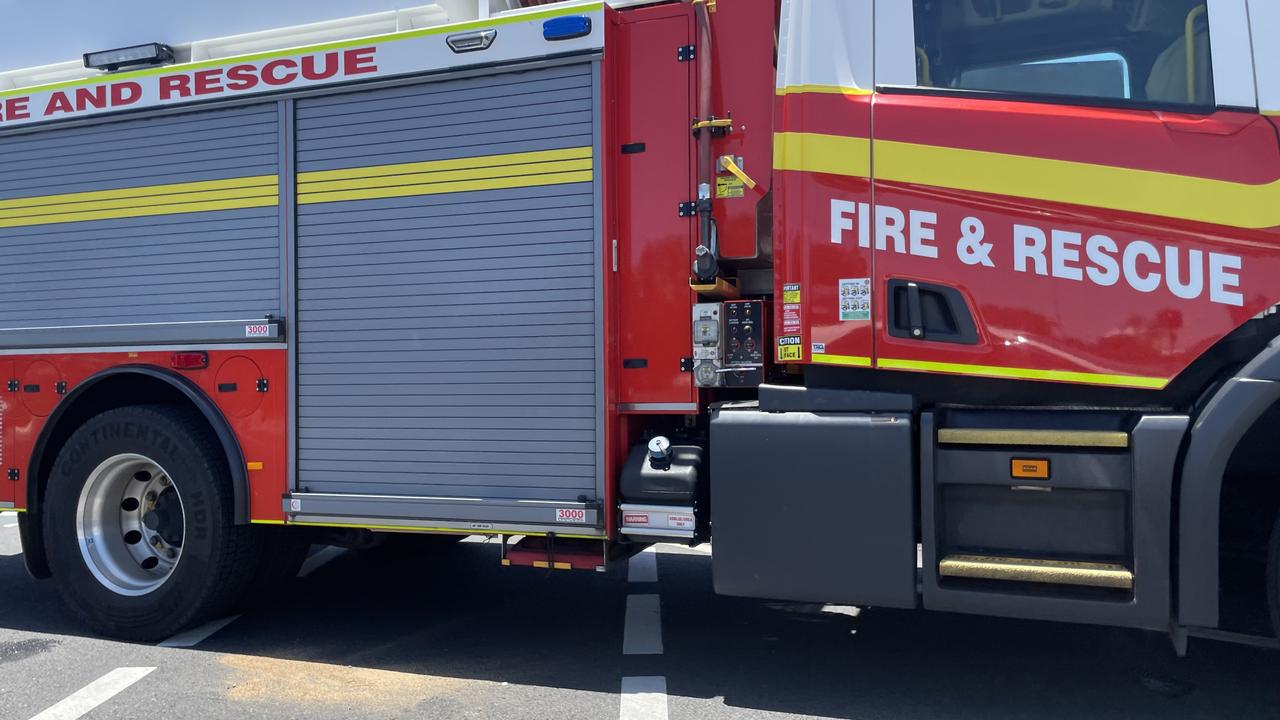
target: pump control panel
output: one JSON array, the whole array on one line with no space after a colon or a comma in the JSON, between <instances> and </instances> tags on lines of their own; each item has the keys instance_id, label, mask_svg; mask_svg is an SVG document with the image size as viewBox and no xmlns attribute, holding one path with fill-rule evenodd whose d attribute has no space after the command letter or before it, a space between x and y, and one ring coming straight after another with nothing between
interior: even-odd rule
<instances>
[{"instance_id":1,"label":"pump control panel","mask_svg":"<svg viewBox=\"0 0 1280 720\"><path fill-rule=\"evenodd\" d=\"M723 308L724 344L725 352L723 385L731 387L757 387L762 381L765 346L764 336L765 318L765 302L758 300L725 302Z\"/></svg>"},{"instance_id":2,"label":"pump control panel","mask_svg":"<svg viewBox=\"0 0 1280 720\"><path fill-rule=\"evenodd\" d=\"M764 301L753 300L696 304L693 312L694 358L693 372L696 386L704 388L719 387L754 387L762 383L765 351L764 331L766 307Z\"/></svg>"}]
</instances>

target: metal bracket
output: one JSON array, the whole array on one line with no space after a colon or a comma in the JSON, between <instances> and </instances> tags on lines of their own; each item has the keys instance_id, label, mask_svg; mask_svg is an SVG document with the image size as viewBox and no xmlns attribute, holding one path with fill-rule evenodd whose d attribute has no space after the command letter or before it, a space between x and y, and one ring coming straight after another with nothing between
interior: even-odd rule
<instances>
[{"instance_id":1,"label":"metal bracket","mask_svg":"<svg viewBox=\"0 0 1280 720\"><path fill-rule=\"evenodd\" d=\"M8 480L13 481L18 481L20 478L20 472L18 468L8 468L7 472L7 476Z\"/></svg>"},{"instance_id":2,"label":"metal bracket","mask_svg":"<svg viewBox=\"0 0 1280 720\"><path fill-rule=\"evenodd\" d=\"M268 379L264 378L259 378L256 382L256 391L262 393L268 392L269 387L269 383Z\"/></svg>"},{"instance_id":3,"label":"metal bracket","mask_svg":"<svg viewBox=\"0 0 1280 720\"><path fill-rule=\"evenodd\" d=\"M58 395L62 395L66 394L67 390L67 385L66 381L59 380L55 385L55 391Z\"/></svg>"},{"instance_id":4,"label":"metal bracket","mask_svg":"<svg viewBox=\"0 0 1280 720\"><path fill-rule=\"evenodd\" d=\"M694 368L694 358L690 357L683 357L680 361L680 372L693 372Z\"/></svg>"},{"instance_id":5,"label":"metal bracket","mask_svg":"<svg viewBox=\"0 0 1280 720\"><path fill-rule=\"evenodd\" d=\"M10 379L7 383L7 392L19 392L20 388L19 380L15 379Z\"/></svg>"},{"instance_id":6,"label":"metal bracket","mask_svg":"<svg viewBox=\"0 0 1280 720\"><path fill-rule=\"evenodd\" d=\"M696 59L697 53L696 46L691 44L678 47L677 52L677 57L679 62L688 62Z\"/></svg>"},{"instance_id":7,"label":"metal bracket","mask_svg":"<svg viewBox=\"0 0 1280 720\"><path fill-rule=\"evenodd\" d=\"M698 208L698 204L695 200L689 202L681 203L679 206L679 217L691 217L697 214Z\"/></svg>"}]
</instances>

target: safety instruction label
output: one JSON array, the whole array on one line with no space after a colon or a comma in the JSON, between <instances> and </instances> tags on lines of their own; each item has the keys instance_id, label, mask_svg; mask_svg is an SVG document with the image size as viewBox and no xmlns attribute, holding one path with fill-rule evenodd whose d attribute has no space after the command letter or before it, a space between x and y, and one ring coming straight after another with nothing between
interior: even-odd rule
<instances>
[{"instance_id":1,"label":"safety instruction label","mask_svg":"<svg viewBox=\"0 0 1280 720\"><path fill-rule=\"evenodd\" d=\"M798 335L784 336L778 338L778 361L782 362L795 361L800 361L803 355L802 348L802 338Z\"/></svg>"},{"instance_id":2,"label":"safety instruction label","mask_svg":"<svg viewBox=\"0 0 1280 720\"><path fill-rule=\"evenodd\" d=\"M716 190L716 196L719 199L732 198L741 198L745 196L745 186L743 181L733 176L725 176L723 177L717 177Z\"/></svg>"},{"instance_id":3,"label":"safety instruction label","mask_svg":"<svg viewBox=\"0 0 1280 720\"><path fill-rule=\"evenodd\" d=\"M800 283L790 283L783 286L783 302L786 304L799 304L802 300L802 287Z\"/></svg>"},{"instance_id":4,"label":"safety instruction label","mask_svg":"<svg viewBox=\"0 0 1280 720\"><path fill-rule=\"evenodd\" d=\"M856 279L840 279L839 284L839 312L841 321L869 321L871 317L871 309L870 278L858 278Z\"/></svg>"}]
</instances>

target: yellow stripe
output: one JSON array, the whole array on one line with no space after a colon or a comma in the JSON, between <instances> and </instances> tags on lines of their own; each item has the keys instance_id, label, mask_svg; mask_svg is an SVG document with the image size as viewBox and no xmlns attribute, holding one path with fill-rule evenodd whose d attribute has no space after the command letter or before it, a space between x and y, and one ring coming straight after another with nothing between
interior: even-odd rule
<instances>
[{"instance_id":1,"label":"yellow stripe","mask_svg":"<svg viewBox=\"0 0 1280 720\"><path fill-rule=\"evenodd\" d=\"M569 160L588 159L593 157L593 149L589 146L564 149L457 158L444 160L408 163L301 173L298 177L299 185L318 182L366 177L377 175L411 174L485 167L497 167L505 165Z\"/></svg>"},{"instance_id":2,"label":"yellow stripe","mask_svg":"<svg viewBox=\"0 0 1280 720\"><path fill-rule=\"evenodd\" d=\"M834 355L814 353L812 357L813 362L817 364L824 364L859 367L872 367L872 360L868 357Z\"/></svg>"},{"instance_id":3,"label":"yellow stripe","mask_svg":"<svg viewBox=\"0 0 1280 720\"><path fill-rule=\"evenodd\" d=\"M866 96L871 95L872 91L854 87L812 84L798 84L777 88L776 92L778 96L809 93L820 94L841 94L851 96Z\"/></svg>"},{"instance_id":4,"label":"yellow stripe","mask_svg":"<svg viewBox=\"0 0 1280 720\"><path fill-rule=\"evenodd\" d=\"M155 195L224 190L237 188L276 187L279 179L274 175L266 175L218 180L136 187L113 190L94 191L0 200L0 210L117 199L145 197Z\"/></svg>"},{"instance_id":5,"label":"yellow stripe","mask_svg":"<svg viewBox=\"0 0 1280 720\"><path fill-rule=\"evenodd\" d=\"M857 177L871 177L871 142L865 138L802 133L776 133L774 145L774 169L781 170L824 173Z\"/></svg>"},{"instance_id":6,"label":"yellow stripe","mask_svg":"<svg viewBox=\"0 0 1280 720\"><path fill-rule=\"evenodd\" d=\"M282 520L264 520L255 519L250 521L251 524L272 525L285 525L286 523Z\"/></svg>"},{"instance_id":7,"label":"yellow stripe","mask_svg":"<svg viewBox=\"0 0 1280 720\"><path fill-rule=\"evenodd\" d=\"M1280 181L1256 185L1083 163L877 140L874 144L876 179L1086 206L1236 227L1256 229L1280 226ZM850 169L859 170L850 162Z\"/></svg>"},{"instance_id":8,"label":"yellow stripe","mask_svg":"<svg viewBox=\"0 0 1280 720\"><path fill-rule=\"evenodd\" d=\"M912 184L1130 212L1240 228L1259 229L1280 226L1280 181L1257 185L1101 165L889 141L876 141L873 146L867 139L803 133L778 133L775 140L775 169L824 173L863 178L870 176L871 154L875 157L876 179Z\"/></svg>"},{"instance_id":9,"label":"yellow stripe","mask_svg":"<svg viewBox=\"0 0 1280 720\"><path fill-rule=\"evenodd\" d=\"M497 179L516 177L532 177L537 175L592 170L592 160L586 159L554 162L528 163L497 167L490 167L405 174L384 174L383 168L369 168L377 173L365 177L346 180L334 180L321 182L303 181L299 186L300 196L332 191L386 187L403 187L438 184L457 181Z\"/></svg>"},{"instance_id":10,"label":"yellow stripe","mask_svg":"<svg viewBox=\"0 0 1280 720\"><path fill-rule=\"evenodd\" d=\"M109 78L95 77L16 89L0 92L0 98L16 95L23 95L66 88L96 85L107 79L113 82L133 78L188 72L204 68L229 67L236 64L283 57L296 57L325 51L362 47L386 42L460 32L535 21L565 15L596 11L603 9L603 1L584 5L569 5L548 10L463 23L452 24L416 30L334 42L289 49L264 52L234 57L112 74Z\"/></svg>"},{"instance_id":11,"label":"yellow stripe","mask_svg":"<svg viewBox=\"0 0 1280 720\"><path fill-rule=\"evenodd\" d=\"M268 186L194 192L163 192L139 197L83 202L69 202L57 204L44 203L35 207L0 210L0 222L7 220L22 220L21 224L40 224L41 219L47 217L57 217L61 218L107 210L142 210L149 207L170 207L166 212L183 212L181 208L171 207L216 201L233 201L255 198L271 198L274 205L279 189L274 185Z\"/></svg>"},{"instance_id":12,"label":"yellow stripe","mask_svg":"<svg viewBox=\"0 0 1280 720\"><path fill-rule=\"evenodd\" d=\"M517 535L539 537L545 537L548 533L502 530L462 530L454 528L421 527L407 526L329 523L294 521L285 523L292 526L330 527L415 532L427 532L443 534L480 535ZM595 535L576 535L555 533L556 538L596 540L603 540L605 536Z\"/></svg>"},{"instance_id":13,"label":"yellow stripe","mask_svg":"<svg viewBox=\"0 0 1280 720\"><path fill-rule=\"evenodd\" d=\"M1024 379L1080 383L1148 389L1163 389L1170 380L1160 378L1063 371L947 363L881 358L876 361L876 366L883 369L934 372L1012 379Z\"/></svg>"},{"instance_id":14,"label":"yellow stripe","mask_svg":"<svg viewBox=\"0 0 1280 720\"><path fill-rule=\"evenodd\" d=\"M130 208L81 213L67 213L29 218L0 219L0 228L52 224L56 223L141 217L250 208L273 207L278 205L277 196L205 202Z\"/></svg>"},{"instance_id":15,"label":"yellow stripe","mask_svg":"<svg viewBox=\"0 0 1280 720\"><path fill-rule=\"evenodd\" d=\"M343 201L388 198L514 188L546 186L564 184L589 182L593 180L593 171L533 175L513 178L504 178L396 187L317 193L298 196L299 205Z\"/></svg>"},{"instance_id":16,"label":"yellow stripe","mask_svg":"<svg viewBox=\"0 0 1280 720\"><path fill-rule=\"evenodd\" d=\"M589 147L507 154L304 173L299 175L299 205L330 202L400 197L588 182L593 180L593 149Z\"/></svg>"}]
</instances>

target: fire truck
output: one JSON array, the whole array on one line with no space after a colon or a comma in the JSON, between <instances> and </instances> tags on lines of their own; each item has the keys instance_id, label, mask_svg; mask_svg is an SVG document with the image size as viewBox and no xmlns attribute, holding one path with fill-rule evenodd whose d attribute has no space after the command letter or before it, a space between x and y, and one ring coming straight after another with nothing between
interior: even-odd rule
<instances>
[{"instance_id":1,"label":"fire truck","mask_svg":"<svg viewBox=\"0 0 1280 720\"><path fill-rule=\"evenodd\" d=\"M502 565L600 571L653 543L712 543L715 591L741 597L960 612L1168 631L1182 650L1189 635L1270 637L1280 625L1280 318L1280 4L1265 0L440 0L416 7L334 20L299 2L297 21L200 40L198 25L86 47L52 43L68 62L0 71L0 465L0 507L17 511L25 561L94 632L151 640L230 611L294 574L309 542L368 546L390 537L492 535Z\"/></svg>"}]
</instances>

